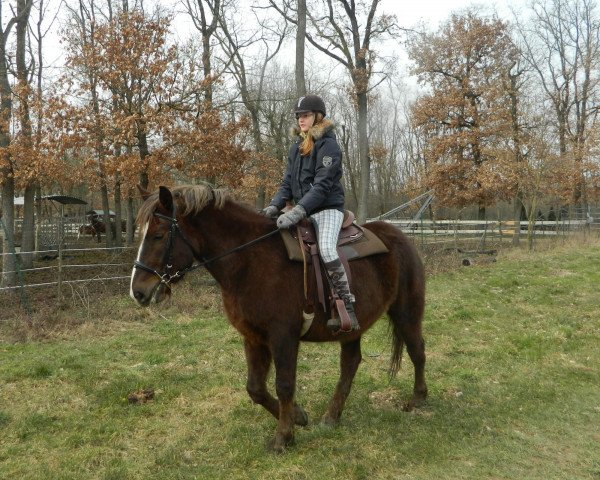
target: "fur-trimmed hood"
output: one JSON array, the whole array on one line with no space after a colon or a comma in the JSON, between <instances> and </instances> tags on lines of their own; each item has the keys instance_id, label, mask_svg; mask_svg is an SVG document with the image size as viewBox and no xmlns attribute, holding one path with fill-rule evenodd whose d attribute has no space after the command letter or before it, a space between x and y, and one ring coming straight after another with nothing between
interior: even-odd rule
<instances>
[{"instance_id":1,"label":"fur-trimmed hood","mask_svg":"<svg viewBox=\"0 0 600 480\"><path fill-rule=\"evenodd\" d=\"M334 130L336 125L331 121L327 119L323 119L319 124L313 126L308 130L307 135L311 135L314 141L321 139L325 134ZM301 129L297 126L291 127L290 134L294 137L302 138Z\"/></svg>"}]
</instances>

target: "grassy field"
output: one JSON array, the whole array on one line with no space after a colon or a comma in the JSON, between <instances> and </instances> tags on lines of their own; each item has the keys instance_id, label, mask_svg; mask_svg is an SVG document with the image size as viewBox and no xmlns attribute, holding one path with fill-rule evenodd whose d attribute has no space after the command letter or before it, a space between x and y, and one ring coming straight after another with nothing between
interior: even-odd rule
<instances>
[{"instance_id":1,"label":"grassy field","mask_svg":"<svg viewBox=\"0 0 600 480\"><path fill-rule=\"evenodd\" d=\"M390 383L386 375L390 353L386 320L364 335L361 366L339 428L327 428L318 424L337 379L338 347L334 345L305 345L301 348L297 396L311 417L310 426L296 430L296 444L281 456L265 452L265 444L274 431L275 420L260 407L252 404L245 392L245 366L240 338L224 319L217 291L198 276L176 290L174 301L149 309L136 309L125 294L107 299L99 315L83 307L45 313L54 320L45 324L40 311L29 331L4 320L0 348L0 478L5 479L408 479L600 479L600 245L587 243L528 254L516 250L501 252L496 263L453 270L429 276L425 328L428 357L427 374L430 396L427 406L408 414L398 408L412 389L412 366L407 356L397 379ZM155 398L141 405L128 404L127 394L148 387L155 389Z\"/></svg>"}]
</instances>

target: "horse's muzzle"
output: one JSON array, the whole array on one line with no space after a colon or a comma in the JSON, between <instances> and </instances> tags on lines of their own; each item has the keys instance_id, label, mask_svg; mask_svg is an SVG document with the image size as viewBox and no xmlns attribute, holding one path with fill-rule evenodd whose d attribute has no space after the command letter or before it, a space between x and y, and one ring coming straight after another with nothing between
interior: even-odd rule
<instances>
[{"instance_id":1,"label":"horse's muzzle","mask_svg":"<svg viewBox=\"0 0 600 480\"><path fill-rule=\"evenodd\" d=\"M171 295L171 287L163 282L158 282L150 289L139 287L132 287L130 293L131 298L135 300L138 305L143 306L148 306L152 302L157 303L161 302Z\"/></svg>"},{"instance_id":2,"label":"horse's muzzle","mask_svg":"<svg viewBox=\"0 0 600 480\"><path fill-rule=\"evenodd\" d=\"M141 306L147 306L150 302L152 298L152 296L146 296L142 291L138 290L132 290L131 295L132 298Z\"/></svg>"}]
</instances>

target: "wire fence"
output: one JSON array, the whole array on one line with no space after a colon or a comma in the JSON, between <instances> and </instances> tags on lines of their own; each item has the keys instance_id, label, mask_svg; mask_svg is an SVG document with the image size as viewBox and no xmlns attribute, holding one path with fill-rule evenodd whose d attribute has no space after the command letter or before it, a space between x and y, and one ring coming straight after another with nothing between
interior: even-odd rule
<instances>
[{"instance_id":1,"label":"wire fence","mask_svg":"<svg viewBox=\"0 0 600 480\"><path fill-rule=\"evenodd\" d=\"M19 267L22 263L18 258L23 255L31 255L32 252L9 252L0 254L4 265L4 258L9 255L15 258L16 270L3 270L1 275L16 274L34 274L37 272L50 272L65 273L72 269L95 269L113 267L124 267L131 268L132 264L129 260L132 255L130 254L137 248L125 246L127 247L114 247L80 248L64 249L61 251L63 259L73 258L75 253L82 253L84 258L91 263L78 263L72 264L60 262L54 265L44 266L38 266L27 268ZM50 261L58 259L59 250L54 249L34 252L38 259L35 263L37 265L44 261ZM51 285L59 283L58 280L53 282L46 282L38 284L20 281L18 285L0 287L0 292L5 291L23 288L29 288L44 285ZM73 283L85 281L92 281L128 278L123 276L111 276L107 277L80 278L71 280L65 279L62 282L69 283ZM128 261L117 262L102 263L102 258L111 258L122 257Z\"/></svg>"},{"instance_id":2,"label":"wire fence","mask_svg":"<svg viewBox=\"0 0 600 480\"><path fill-rule=\"evenodd\" d=\"M124 284L129 280L136 248L131 246L109 247L98 245L96 239L90 236L80 236L78 231L71 228L52 245L44 244L46 248L32 252L21 252L18 245L9 245L8 251L0 253L3 283L0 287L0 301L1 311L14 310L20 306L28 315L35 310L37 305L44 302L61 302L69 288L74 297L82 298L84 290L87 296L100 291L99 287L103 286L103 293L123 290ZM5 234L5 227L2 223L2 229Z\"/></svg>"},{"instance_id":3,"label":"wire fence","mask_svg":"<svg viewBox=\"0 0 600 480\"><path fill-rule=\"evenodd\" d=\"M0 253L3 280L12 275L14 281L0 286L0 304L2 310L14 308L18 302L27 312L31 312L36 302L61 301L64 295L64 288L70 288L73 296L82 297L80 288L95 292L103 285L105 294L123 292L130 277L136 250L134 246L108 247L98 245L97 240L89 236L82 236L73 228L54 246L33 252L21 252L13 245L8 247L10 251ZM420 206L418 218L411 214L401 218L397 214L385 220L402 230L419 246L437 252L450 249L480 252L503 243L509 244L513 235L518 231L525 237L530 226L525 222L495 221L425 220L422 214L424 209ZM600 235L600 210L595 210L583 218L565 219L558 221L538 221L534 223L532 233L536 239L545 238L549 239L587 229L594 234ZM25 264L26 255L34 259L31 264ZM4 261L8 256L12 257L12 262ZM6 270L7 265L15 266Z\"/></svg>"}]
</instances>

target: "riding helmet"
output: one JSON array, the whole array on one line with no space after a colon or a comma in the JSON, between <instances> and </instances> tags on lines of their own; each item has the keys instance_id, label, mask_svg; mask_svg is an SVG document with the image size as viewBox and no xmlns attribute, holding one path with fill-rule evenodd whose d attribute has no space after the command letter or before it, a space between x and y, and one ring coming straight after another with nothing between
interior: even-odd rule
<instances>
[{"instance_id":1,"label":"riding helmet","mask_svg":"<svg viewBox=\"0 0 600 480\"><path fill-rule=\"evenodd\" d=\"M326 109L325 104L322 98L316 95L310 94L302 97L298 100L296 108L294 112L297 115L301 113L310 112L321 112L325 117L326 113Z\"/></svg>"}]
</instances>

